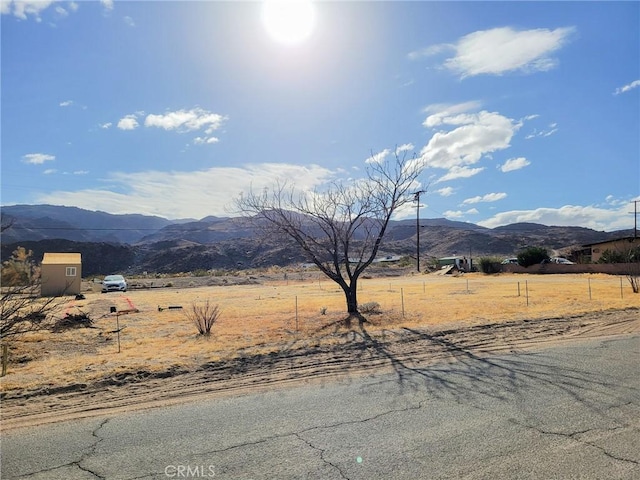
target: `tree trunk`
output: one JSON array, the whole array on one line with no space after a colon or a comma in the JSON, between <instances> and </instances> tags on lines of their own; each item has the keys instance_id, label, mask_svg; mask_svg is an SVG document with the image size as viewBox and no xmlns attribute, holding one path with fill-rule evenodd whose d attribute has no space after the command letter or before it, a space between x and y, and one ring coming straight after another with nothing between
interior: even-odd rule
<instances>
[{"instance_id":1,"label":"tree trunk","mask_svg":"<svg viewBox=\"0 0 640 480\"><path fill-rule=\"evenodd\" d=\"M350 316L358 314L357 291L357 286L356 282L352 282L351 284L343 288L345 294L347 306L347 311Z\"/></svg>"}]
</instances>

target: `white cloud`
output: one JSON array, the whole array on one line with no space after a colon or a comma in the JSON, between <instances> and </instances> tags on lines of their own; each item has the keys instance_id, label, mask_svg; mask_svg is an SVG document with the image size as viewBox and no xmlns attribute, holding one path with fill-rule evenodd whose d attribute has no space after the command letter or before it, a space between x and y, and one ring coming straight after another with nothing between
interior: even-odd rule
<instances>
[{"instance_id":1,"label":"white cloud","mask_svg":"<svg viewBox=\"0 0 640 480\"><path fill-rule=\"evenodd\" d=\"M618 95L622 93L625 93L631 90L640 86L640 80L636 80L624 86L623 86L616 89L613 94Z\"/></svg>"},{"instance_id":2,"label":"white cloud","mask_svg":"<svg viewBox=\"0 0 640 480\"><path fill-rule=\"evenodd\" d=\"M166 130L175 130L182 133L199 130L204 128L204 132L209 135L219 128L226 119L226 117L221 115L198 108L188 110L180 110L163 114L149 114L146 118L144 123L146 127L155 127L162 128Z\"/></svg>"},{"instance_id":3,"label":"white cloud","mask_svg":"<svg viewBox=\"0 0 640 480\"><path fill-rule=\"evenodd\" d=\"M123 20L126 25L130 27L135 27L135 22L133 18L129 16L125 16L124 18L123 16Z\"/></svg>"},{"instance_id":4,"label":"white cloud","mask_svg":"<svg viewBox=\"0 0 640 480\"><path fill-rule=\"evenodd\" d=\"M518 170L530 165L530 162L524 157L520 157L514 158L509 159L503 164L499 166L500 170L503 172L508 172Z\"/></svg>"},{"instance_id":5,"label":"white cloud","mask_svg":"<svg viewBox=\"0 0 640 480\"><path fill-rule=\"evenodd\" d=\"M529 114L531 115L527 115L521 119L523 120L521 121L529 121L537 118L540 116L537 114Z\"/></svg>"},{"instance_id":6,"label":"white cloud","mask_svg":"<svg viewBox=\"0 0 640 480\"><path fill-rule=\"evenodd\" d=\"M461 203L465 204L473 204L478 203L493 202L498 201L507 197L507 193L501 192L499 193L489 193L482 196L477 196L466 199Z\"/></svg>"},{"instance_id":7,"label":"white cloud","mask_svg":"<svg viewBox=\"0 0 640 480\"><path fill-rule=\"evenodd\" d=\"M36 165L42 164L48 161L54 161L56 157L52 155L40 153L34 153L30 154L27 154L22 157L22 160L24 163Z\"/></svg>"},{"instance_id":8,"label":"white cloud","mask_svg":"<svg viewBox=\"0 0 640 480\"><path fill-rule=\"evenodd\" d=\"M605 199L605 203L610 206L621 206L623 205L628 206L631 202L627 199L625 199L617 198L612 195L608 195Z\"/></svg>"},{"instance_id":9,"label":"white cloud","mask_svg":"<svg viewBox=\"0 0 640 480\"><path fill-rule=\"evenodd\" d=\"M194 139L194 143L198 145L209 144L213 144L219 142L219 139L216 137L197 137Z\"/></svg>"},{"instance_id":10,"label":"white cloud","mask_svg":"<svg viewBox=\"0 0 640 480\"><path fill-rule=\"evenodd\" d=\"M559 208L539 208L531 210L518 210L499 213L490 218L476 223L481 226L492 228L513 223L528 222L559 226L580 226L600 230L608 231L633 228L633 217L628 213L629 209L628 201L613 208L606 208L591 206L566 205Z\"/></svg>"},{"instance_id":11,"label":"white cloud","mask_svg":"<svg viewBox=\"0 0 640 480\"><path fill-rule=\"evenodd\" d=\"M558 123L551 123L548 128L549 129L539 131L536 129L531 133L525 136L525 139L530 139L538 137L548 137L554 134L558 131L557 124Z\"/></svg>"},{"instance_id":12,"label":"white cloud","mask_svg":"<svg viewBox=\"0 0 640 480\"><path fill-rule=\"evenodd\" d=\"M380 163L384 161L384 159L392 152L388 149L384 149L384 150L375 154L372 153L370 157L365 160L365 163L369 164L376 163Z\"/></svg>"},{"instance_id":13,"label":"white cloud","mask_svg":"<svg viewBox=\"0 0 640 480\"><path fill-rule=\"evenodd\" d=\"M25 20L30 17L39 22L41 21L40 13L45 10L54 3L54 0L2 0L0 11L3 14L12 14L16 17L22 20Z\"/></svg>"},{"instance_id":14,"label":"white cloud","mask_svg":"<svg viewBox=\"0 0 640 480\"><path fill-rule=\"evenodd\" d=\"M465 211L458 210L454 211L450 210L443 212L443 216L447 218L461 218L467 215L474 215L479 213L478 209L473 208Z\"/></svg>"},{"instance_id":15,"label":"white cloud","mask_svg":"<svg viewBox=\"0 0 640 480\"><path fill-rule=\"evenodd\" d=\"M450 196L454 194L454 189L451 187L444 187L434 191L437 193L441 196L446 197Z\"/></svg>"},{"instance_id":16,"label":"white cloud","mask_svg":"<svg viewBox=\"0 0 640 480\"><path fill-rule=\"evenodd\" d=\"M111 121L106 123L102 124L99 124L100 128L105 129L109 129L112 125Z\"/></svg>"},{"instance_id":17,"label":"white cloud","mask_svg":"<svg viewBox=\"0 0 640 480\"><path fill-rule=\"evenodd\" d=\"M69 100L61 102L59 104L60 107L67 107L73 105L74 102L72 100Z\"/></svg>"},{"instance_id":18,"label":"white cloud","mask_svg":"<svg viewBox=\"0 0 640 480\"><path fill-rule=\"evenodd\" d=\"M446 51L455 50L456 46L452 44L440 44L434 45L407 53L408 60L417 60L424 57L434 56Z\"/></svg>"},{"instance_id":19,"label":"white cloud","mask_svg":"<svg viewBox=\"0 0 640 480\"><path fill-rule=\"evenodd\" d=\"M516 71L527 73L550 70L556 66L558 61L550 55L563 47L575 31L575 27L567 27L551 30L542 28L518 31L510 27L502 27L481 31L477 31L460 38L454 46L455 55L445 61L444 66L454 72L462 78L483 74L498 75ZM430 47L432 52L437 51L440 46Z\"/></svg>"},{"instance_id":20,"label":"white cloud","mask_svg":"<svg viewBox=\"0 0 640 480\"><path fill-rule=\"evenodd\" d=\"M47 169L43 171L44 176L45 175L48 175L56 173L58 171L55 169Z\"/></svg>"},{"instance_id":21,"label":"white cloud","mask_svg":"<svg viewBox=\"0 0 640 480\"><path fill-rule=\"evenodd\" d=\"M436 132L420 153L422 159L428 167L444 168L449 169L455 166L471 165L478 162L483 155L508 148L515 132L520 128L522 124L497 113L484 110L478 113L451 112L451 114L445 115L438 113L432 115L424 122L433 124L434 120L430 122L430 118L437 116L437 124L455 126L454 130Z\"/></svg>"},{"instance_id":22,"label":"white cloud","mask_svg":"<svg viewBox=\"0 0 640 480\"><path fill-rule=\"evenodd\" d=\"M423 126L430 128L440 125L444 123L444 119L457 115L457 114L472 111L481 108L482 104L478 101L470 101L456 104L434 104L427 106L423 111L430 114L423 123Z\"/></svg>"},{"instance_id":23,"label":"white cloud","mask_svg":"<svg viewBox=\"0 0 640 480\"><path fill-rule=\"evenodd\" d=\"M105 12L109 12L113 10L114 6L114 4L113 0L100 0L100 3L103 5Z\"/></svg>"},{"instance_id":24,"label":"white cloud","mask_svg":"<svg viewBox=\"0 0 640 480\"><path fill-rule=\"evenodd\" d=\"M318 165L305 166L286 164L265 163L247 165L240 167L218 167L194 172L190 171L175 171L171 172L149 171L128 173L120 172L111 174L105 181L106 185L104 189L96 189L76 191L59 191L37 197L37 203L45 203L61 205L72 205L92 210L103 210L109 204L109 212L115 214L136 213L165 216L169 218L200 218L210 215L228 216L235 213L228 210L232 207L232 199L251 189L257 192L270 187L278 180L295 178L295 187L301 190L311 191L333 179L337 173ZM172 191L171 195L167 195L167 191Z\"/></svg>"},{"instance_id":25,"label":"white cloud","mask_svg":"<svg viewBox=\"0 0 640 480\"><path fill-rule=\"evenodd\" d=\"M408 144L403 144L397 147L395 151L398 155L403 152L411 151L415 149L414 145L411 143L406 143Z\"/></svg>"},{"instance_id":26,"label":"white cloud","mask_svg":"<svg viewBox=\"0 0 640 480\"><path fill-rule=\"evenodd\" d=\"M439 183L441 182L448 181L460 178L468 178L476 175L483 171L484 167L473 168L465 167L461 167L455 166L450 169L448 173L438 179L437 179L435 183Z\"/></svg>"},{"instance_id":27,"label":"white cloud","mask_svg":"<svg viewBox=\"0 0 640 480\"><path fill-rule=\"evenodd\" d=\"M82 170L72 171L73 176L74 175L87 175L89 172L90 171Z\"/></svg>"},{"instance_id":28,"label":"white cloud","mask_svg":"<svg viewBox=\"0 0 640 480\"><path fill-rule=\"evenodd\" d=\"M137 119L135 114L127 115L118 121L117 127L122 130L133 130L139 126Z\"/></svg>"},{"instance_id":29,"label":"white cloud","mask_svg":"<svg viewBox=\"0 0 640 480\"><path fill-rule=\"evenodd\" d=\"M68 16L70 12L76 12L78 9L78 4L75 2L65 2L65 6L61 6L62 0L0 0L0 13L4 15L12 15L22 20L32 19L39 23L42 22L41 13L48 9L52 6L55 18L61 19ZM53 23L51 25L56 26Z\"/></svg>"}]
</instances>

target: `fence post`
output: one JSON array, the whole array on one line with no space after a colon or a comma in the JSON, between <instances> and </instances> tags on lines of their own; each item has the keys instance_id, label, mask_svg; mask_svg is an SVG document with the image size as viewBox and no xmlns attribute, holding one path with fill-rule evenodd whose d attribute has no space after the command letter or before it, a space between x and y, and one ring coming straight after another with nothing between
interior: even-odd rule
<instances>
[{"instance_id":1,"label":"fence post","mask_svg":"<svg viewBox=\"0 0 640 480\"><path fill-rule=\"evenodd\" d=\"M620 278L620 287L621 299L623 299L623 280L621 276Z\"/></svg>"},{"instance_id":2,"label":"fence post","mask_svg":"<svg viewBox=\"0 0 640 480\"><path fill-rule=\"evenodd\" d=\"M528 307L529 303L528 286L528 280L525 280L525 288L526 304Z\"/></svg>"},{"instance_id":3,"label":"fence post","mask_svg":"<svg viewBox=\"0 0 640 480\"><path fill-rule=\"evenodd\" d=\"M295 299L295 318L296 332L298 332L298 297L296 294Z\"/></svg>"},{"instance_id":4,"label":"fence post","mask_svg":"<svg viewBox=\"0 0 640 480\"><path fill-rule=\"evenodd\" d=\"M517 294L519 298L521 295L520 287L520 283L518 280L517 285L517 290L518 294Z\"/></svg>"},{"instance_id":5,"label":"fence post","mask_svg":"<svg viewBox=\"0 0 640 480\"><path fill-rule=\"evenodd\" d=\"M116 312L117 333L118 351L119 354L121 351L120 335L119 318L119 312Z\"/></svg>"},{"instance_id":6,"label":"fence post","mask_svg":"<svg viewBox=\"0 0 640 480\"><path fill-rule=\"evenodd\" d=\"M7 372L8 360L8 345L3 343L2 348L2 371L0 376L5 376Z\"/></svg>"},{"instance_id":7,"label":"fence post","mask_svg":"<svg viewBox=\"0 0 640 480\"><path fill-rule=\"evenodd\" d=\"M591 287L590 278L588 278L588 287L589 295L589 299L592 300L592 292Z\"/></svg>"},{"instance_id":8,"label":"fence post","mask_svg":"<svg viewBox=\"0 0 640 480\"><path fill-rule=\"evenodd\" d=\"M403 288L401 288L401 296L402 314L402 318L406 317L405 316L405 314L404 299Z\"/></svg>"}]
</instances>

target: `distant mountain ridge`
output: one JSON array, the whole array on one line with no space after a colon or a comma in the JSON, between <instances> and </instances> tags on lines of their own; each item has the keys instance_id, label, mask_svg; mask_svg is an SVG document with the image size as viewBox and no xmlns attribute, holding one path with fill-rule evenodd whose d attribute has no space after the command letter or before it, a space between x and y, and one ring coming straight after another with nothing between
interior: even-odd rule
<instances>
[{"instance_id":1,"label":"distant mountain ridge","mask_svg":"<svg viewBox=\"0 0 640 480\"><path fill-rule=\"evenodd\" d=\"M12 227L3 233L2 241L6 243L25 240L39 240L57 238L79 241L92 242L134 243L145 235L175 223L161 217L133 214L116 215L98 211L91 211L73 207L46 205L14 205L1 207L1 217L2 225L13 222Z\"/></svg>"},{"instance_id":2,"label":"distant mountain ridge","mask_svg":"<svg viewBox=\"0 0 640 480\"><path fill-rule=\"evenodd\" d=\"M36 259L40 260L44 251L80 251L83 255L83 274L90 275L118 272L132 273L145 271L165 273L174 273L204 269L262 267L306 262L307 260L295 245L277 238L264 238L245 218L207 217L201 220L180 220L175 222L159 217L140 215L117 215L74 208L45 205L19 205L2 207L2 225L12 225L2 233L2 261L6 260L17 245L33 250ZM422 256L512 256L519 250L528 246L542 246L554 252L570 247L629 235L630 231L604 232L582 227L547 226L533 223L518 223L490 229L473 224L439 218L435 219L420 219L420 250ZM415 220L391 221L380 251L381 255L404 255L415 256L417 232Z\"/></svg>"}]
</instances>

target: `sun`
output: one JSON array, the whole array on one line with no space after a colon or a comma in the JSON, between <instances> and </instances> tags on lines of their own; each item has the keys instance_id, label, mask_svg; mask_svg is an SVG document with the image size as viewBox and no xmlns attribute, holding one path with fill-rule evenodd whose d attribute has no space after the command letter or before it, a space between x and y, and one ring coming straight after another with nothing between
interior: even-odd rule
<instances>
[{"instance_id":1,"label":"sun","mask_svg":"<svg viewBox=\"0 0 640 480\"><path fill-rule=\"evenodd\" d=\"M293 45L301 43L307 39L313 31L315 24L315 10L311 1L307 0L268 0L264 2L262 10L262 20L268 34L277 42L287 45Z\"/></svg>"}]
</instances>

